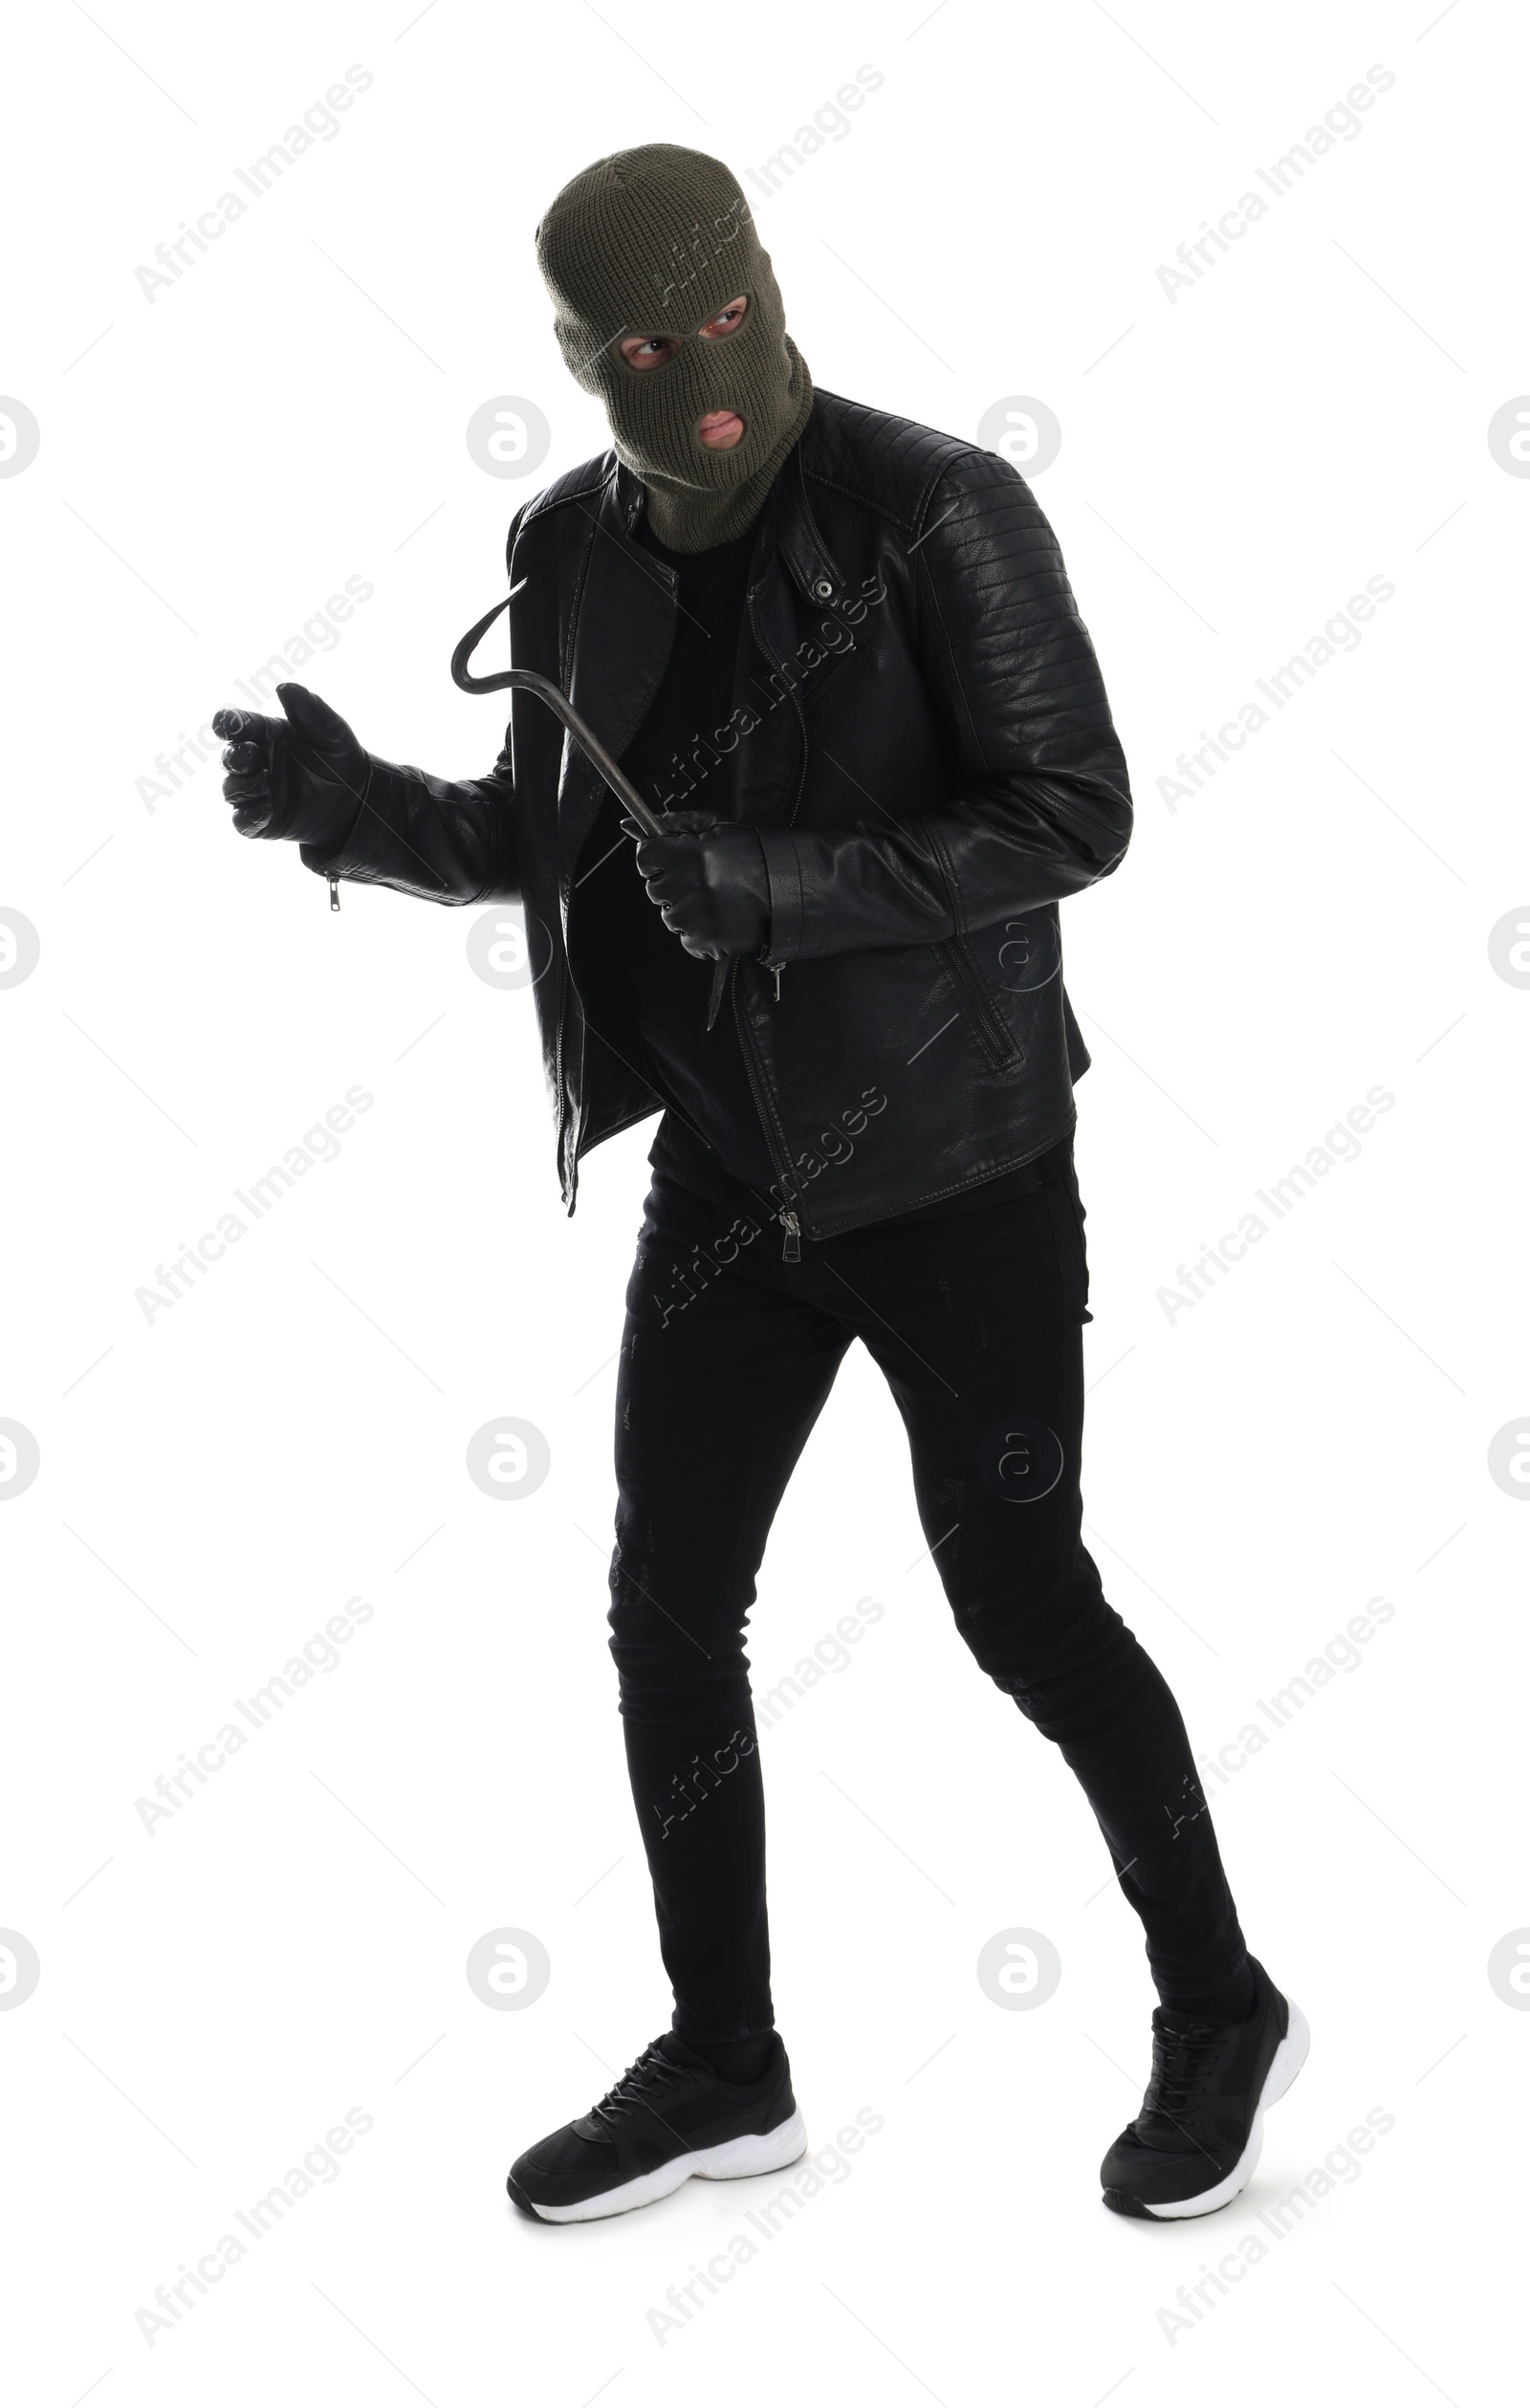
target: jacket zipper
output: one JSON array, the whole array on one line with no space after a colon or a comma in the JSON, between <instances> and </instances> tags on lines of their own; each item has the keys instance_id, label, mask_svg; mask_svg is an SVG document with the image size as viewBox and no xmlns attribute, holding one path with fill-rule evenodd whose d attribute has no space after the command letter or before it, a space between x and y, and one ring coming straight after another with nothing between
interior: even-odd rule
<instances>
[{"instance_id":1,"label":"jacket zipper","mask_svg":"<svg viewBox=\"0 0 1530 2408\"><path fill-rule=\"evenodd\" d=\"M1022 1050L998 1021L974 968L968 957L960 936L943 941L939 949L953 971L976 1024L979 1038L996 1067L1008 1066Z\"/></svg>"},{"instance_id":2,"label":"jacket zipper","mask_svg":"<svg viewBox=\"0 0 1530 2408\"><path fill-rule=\"evenodd\" d=\"M767 1147L777 1174L784 1203L775 1215L784 1231L782 1260L788 1263L800 1262L800 1224L790 1181L789 1171L777 1148L774 1128L769 1118L750 1036L741 1009L737 979L739 964L736 956L731 965L730 981L732 991L733 1012L748 1078Z\"/></svg>"},{"instance_id":3,"label":"jacket zipper","mask_svg":"<svg viewBox=\"0 0 1530 2408\"><path fill-rule=\"evenodd\" d=\"M782 1260L792 1265L800 1261L800 1222L787 1167L780 1154L766 1105L752 1040L743 1016L737 982L738 964L735 958L731 971L734 1017L751 1088L766 1144L777 1174L784 1202L776 1216L783 1228ZM788 686L798 721L800 745L798 776L787 824L794 824L804 790L808 743L805 715L794 682ZM748 617L756 648L773 668L779 671L783 668L765 643L755 605L755 587L750 587L747 598ZM763 958L763 966L774 980L774 999L778 1002L784 962Z\"/></svg>"},{"instance_id":4,"label":"jacket zipper","mask_svg":"<svg viewBox=\"0 0 1530 2408\"><path fill-rule=\"evenodd\" d=\"M805 786L808 742L805 715L796 685L792 681L789 690L798 720L800 739L800 753L798 784L786 825L794 825ZM775 670L783 671L783 665L776 659L765 643L755 608L755 587L750 587L747 598L747 606L751 628L757 649ZM778 1003L784 961L773 961L762 953L763 966L774 979L774 1000ZM799 1259L795 1255L788 1255L787 1259Z\"/></svg>"}]
</instances>

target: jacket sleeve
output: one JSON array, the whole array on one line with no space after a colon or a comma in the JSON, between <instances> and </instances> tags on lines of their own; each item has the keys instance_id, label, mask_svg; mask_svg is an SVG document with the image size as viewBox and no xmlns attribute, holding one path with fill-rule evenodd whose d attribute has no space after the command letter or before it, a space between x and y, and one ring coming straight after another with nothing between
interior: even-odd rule
<instances>
[{"instance_id":1,"label":"jacket sleeve","mask_svg":"<svg viewBox=\"0 0 1530 2408\"><path fill-rule=\"evenodd\" d=\"M896 824L888 814L865 817L842 830L761 827L771 887L773 960L827 955L857 949L936 941L1081 890L1117 867L1130 839L1132 811L1126 769L1089 635L1078 612L1054 533L1018 472L996 455L973 450L934 485L911 549L920 669L942 721L954 768L953 798Z\"/></svg>"},{"instance_id":2,"label":"jacket sleeve","mask_svg":"<svg viewBox=\"0 0 1530 2408\"><path fill-rule=\"evenodd\" d=\"M493 769L480 780L452 781L369 755L369 773L363 801L340 845L301 844L303 865L324 876L386 886L448 906L520 898L512 759L509 733Z\"/></svg>"},{"instance_id":3,"label":"jacket sleeve","mask_svg":"<svg viewBox=\"0 0 1530 2408\"><path fill-rule=\"evenodd\" d=\"M454 781L368 755L369 773L361 802L342 842L300 844L300 857L307 867L327 877L385 886L448 906L521 899L511 730L507 727L504 745L492 770L481 779ZM513 556L523 512L511 524L506 548L507 573L513 581Z\"/></svg>"}]
</instances>

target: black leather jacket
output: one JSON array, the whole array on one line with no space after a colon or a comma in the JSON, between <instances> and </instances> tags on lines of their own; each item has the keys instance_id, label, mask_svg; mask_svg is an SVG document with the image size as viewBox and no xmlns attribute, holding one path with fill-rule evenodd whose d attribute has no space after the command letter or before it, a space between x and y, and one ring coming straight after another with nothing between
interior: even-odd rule
<instances>
[{"instance_id":1,"label":"black leather jacket","mask_svg":"<svg viewBox=\"0 0 1530 2408\"><path fill-rule=\"evenodd\" d=\"M777 476L756 533L733 715L705 753L727 759L734 808L761 831L772 894L769 959L734 962L729 990L788 1236L823 1237L950 1195L1026 1162L1066 1136L1075 1122L1072 1084L1089 1059L1062 987L1058 903L1115 868L1131 833L1128 780L1093 649L1048 522L1010 464L970 443L820 391L804 432ZM584 961L575 865L605 790L541 702L516 690L505 748L488 777L455 783L377 760L364 807L339 852L303 845L309 867L459 905L523 903L565 1201L573 1212L580 1156L604 1138L663 1107L645 1075L641 1038L598 1003L601 964ZM562 476L518 512L508 540L512 659L556 681L618 758L636 732L663 677L674 616L671 573L632 538L642 488L610 452ZM705 805L722 779L680 800Z\"/></svg>"}]
</instances>

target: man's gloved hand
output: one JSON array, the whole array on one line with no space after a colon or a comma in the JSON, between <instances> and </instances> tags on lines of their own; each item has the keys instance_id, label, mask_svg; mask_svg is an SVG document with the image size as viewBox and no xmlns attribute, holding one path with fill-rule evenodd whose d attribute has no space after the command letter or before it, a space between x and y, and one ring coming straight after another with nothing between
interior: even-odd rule
<instances>
[{"instance_id":1,"label":"man's gloved hand","mask_svg":"<svg viewBox=\"0 0 1530 2408\"><path fill-rule=\"evenodd\" d=\"M220 710L210 722L215 735L230 739L221 757L226 770L223 798L234 807L233 825L246 837L294 840L325 850L339 846L356 821L367 791L372 762L348 725L323 700L296 683L283 683L275 689L286 716L281 720L237 709Z\"/></svg>"},{"instance_id":2,"label":"man's gloved hand","mask_svg":"<svg viewBox=\"0 0 1530 2408\"><path fill-rule=\"evenodd\" d=\"M769 886L764 852L756 830L748 824L722 820L703 811L667 813L663 837L640 836L635 859L650 898L660 908L666 927L679 935L686 950L698 957L713 959L758 953L770 935ZM634 822L623 821L630 833L639 834Z\"/></svg>"}]
</instances>

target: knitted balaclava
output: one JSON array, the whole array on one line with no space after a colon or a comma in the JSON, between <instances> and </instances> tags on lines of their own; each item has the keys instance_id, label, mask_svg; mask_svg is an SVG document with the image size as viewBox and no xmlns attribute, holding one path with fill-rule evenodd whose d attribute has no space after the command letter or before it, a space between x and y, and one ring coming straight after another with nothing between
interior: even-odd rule
<instances>
[{"instance_id":1,"label":"knitted balaclava","mask_svg":"<svg viewBox=\"0 0 1530 2408\"><path fill-rule=\"evenodd\" d=\"M553 201L536 230L538 263L556 308L555 330L566 362L581 387L601 396L619 457L645 488L649 524L661 541L680 553L697 552L742 535L757 517L776 471L798 437L813 404L808 367L786 334L782 299L740 186L722 163L675 144L650 144L602 157L573 179ZM681 349L658 367L634 368L620 356L620 338L663 335L680 338ZM709 411L736 410L746 430L732 450L710 451L698 440L696 425ZM698 330L740 294L749 299L745 317L732 334L702 340Z\"/></svg>"}]
</instances>

